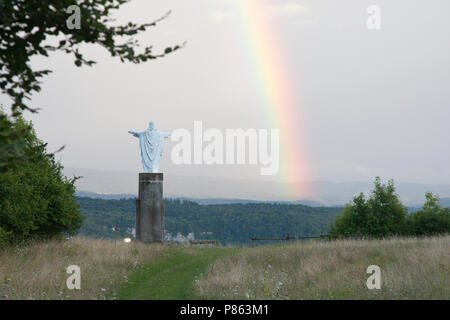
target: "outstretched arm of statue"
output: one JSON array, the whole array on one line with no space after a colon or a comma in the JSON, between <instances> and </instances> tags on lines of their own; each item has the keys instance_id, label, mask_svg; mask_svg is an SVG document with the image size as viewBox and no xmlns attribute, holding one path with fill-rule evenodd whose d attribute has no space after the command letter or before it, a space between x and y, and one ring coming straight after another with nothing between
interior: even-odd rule
<instances>
[{"instance_id":1,"label":"outstretched arm of statue","mask_svg":"<svg viewBox=\"0 0 450 320\"><path fill-rule=\"evenodd\" d=\"M171 133L163 132L161 132L164 138L167 138L171 136Z\"/></svg>"},{"instance_id":2,"label":"outstretched arm of statue","mask_svg":"<svg viewBox=\"0 0 450 320\"><path fill-rule=\"evenodd\" d=\"M136 137L139 137L139 133L135 131L130 130L130 131L127 132L129 133Z\"/></svg>"}]
</instances>

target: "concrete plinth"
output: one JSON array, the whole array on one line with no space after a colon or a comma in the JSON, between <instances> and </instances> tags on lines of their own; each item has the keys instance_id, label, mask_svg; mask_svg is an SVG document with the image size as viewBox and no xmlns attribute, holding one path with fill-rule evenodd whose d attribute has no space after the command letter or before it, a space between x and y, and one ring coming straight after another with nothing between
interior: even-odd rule
<instances>
[{"instance_id":1,"label":"concrete plinth","mask_svg":"<svg viewBox=\"0 0 450 320\"><path fill-rule=\"evenodd\" d=\"M139 173L139 187L138 198L136 202L136 240L146 243L151 243L155 242L162 243L164 242L164 213L163 190L163 173Z\"/></svg>"}]
</instances>

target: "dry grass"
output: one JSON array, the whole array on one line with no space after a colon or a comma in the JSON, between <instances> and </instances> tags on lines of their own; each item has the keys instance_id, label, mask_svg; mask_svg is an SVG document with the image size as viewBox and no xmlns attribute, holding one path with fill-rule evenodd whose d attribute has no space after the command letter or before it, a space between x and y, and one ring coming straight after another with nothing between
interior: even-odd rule
<instances>
[{"instance_id":1,"label":"dry grass","mask_svg":"<svg viewBox=\"0 0 450 320\"><path fill-rule=\"evenodd\" d=\"M134 243L127 244L121 241L99 240L75 238L71 240L58 241L54 240L34 243L29 245L6 248L0 250L0 299L113 299L121 285L125 283L129 274L142 264L147 263L162 256L167 247L156 245L146 245ZM80 267L81 273L81 290L69 290L66 285L66 280L70 275L66 273L66 268L70 265L76 265Z\"/></svg>"},{"instance_id":2,"label":"dry grass","mask_svg":"<svg viewBox=\"0 0 450 320\"><path fill-rule=\"evenodd\" d=\"M327 242L307 242L278 246L269 246L243 249L239 254L223 258L212 265L206 275L197 281L198 290L203 298L208 299L450 299L449 252L450 236L443 237L422 239L393 239L374 241L362 241L354 240ZM368 290L366 283L369 276L366 272L368 265L378 265L381 269L381 289Z\"/></svg>"},{"instance_id":3,"label":"dry grass","mask_svg":"<svg viewBox=\"0 0 450 320\"><path fill-rule=\"evenodd\" d=\"M304 242L288 245L238 249L234 254L227 255L209 266L208 271L195 281L200 297L207 299L450 299L450 236L425 239L394 239L375 241L364 241ZM197 252L192 248L177 247L172 250L171 246L151 245L76 238L69 241L44 241L0 250L0 299L114 299L120 287L128 281L128 276L139 267L171 256L171 252ZM378 265L381 269L381 290L368 290L366 286L367 275L366 270L369 265ZM67 275L66 268L70 265L78 265L81 270L81 290L69 290L66 285Z\"/></svg>"}]
</instances>

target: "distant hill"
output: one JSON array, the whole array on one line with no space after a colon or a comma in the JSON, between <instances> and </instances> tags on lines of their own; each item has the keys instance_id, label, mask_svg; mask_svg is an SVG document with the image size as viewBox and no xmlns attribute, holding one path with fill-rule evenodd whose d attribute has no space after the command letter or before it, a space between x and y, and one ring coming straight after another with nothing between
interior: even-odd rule
<instances>
[{"instance_id":1,"label":"distant hill","mask_svg":"<svg viewBox=\"0 0 450 320\"><path fill-rule=\"evenodd\" d=\"M373 189L373 181L361 182L341 182L317 181L299 184L301 188L308 191L302 198L295 198L284 196L283 190L288 190L296 186L292 184L268 181L260 181L207 177L177 176L165 174L164 193L166 197L201 199L197 202L210 204L223 203L224 199L230 203L242 203L248 201L244 199L269 202L280 201L296 202L313 206L340 206L344 205L360 192L368 192ZM78 190L99 194L105 199L114 195L137 196L137 181L138 173L130 171L109 171L74 168L68 167L64 169L64 174L69 177L75 176L83 176L76 183ZM395 181L395 185L402 201L405 205L414 207L422 205L425 199L425 192L430 191L439 195L443 198L450 198L450 185L431 185L412 183L404 183ZM381 177L385 179L390 177Z\"/></svg>"},{"instance_id":2,"label":"distant hill","mask_svg":"<svg viewBox=\"0 0 450 320\"><path fill-rule=\"evenodd\" d=\"M217 198L217 199L211 198L213 199L204 198L206 199L184 198L172 198L175 199L186 200L196 202L202 205L226 204L239 204L262 203L270 203L275 204L273 203L286 204L296 204L314 207L321 207L324 205L319 202L314 201L310 200L286 201L262 201L258 200L240 199L221 199Z\"/></svg>"},{"instance_id":3,"label":"distant hill","mask_svg":"<svg viewBox=\"0 0 450 320\"><path fill-rule=\"evenodd\" d=\"M301 204L314 207L319 207L324 205L318 202L305 200L293 201L283 201L285 202L277 201L264 201L244 199L231 199L209 198L200 199L192 198L180 197L175 198L167 198L173 200L192 201L202 205L225 204L233 204L256 203L276 203L297 204ZM95 199L114 200L133 198L133 200L137 196L133 194L105 194L86 191L76 191L76 196L81 197L86 197Z\"/></svg>"},{"instance_id":4,"label":"distant hill","mask_svg":"<svg viewBox=\"0 0 450 320\"><path fill-rule=\"evenodd\" d=\"M267 237L285 237L288 233L292 235L311 236L327 232L329 224L334 220L336 215L343 208L329 207L311 207L298 204L267 203L261 202L222 204L206 204L202 205L193 201L165 199L165 230L173 235L181 234L186 235L193 232L196 239L216 239L225 244L248 244L250 236ZM81 212L86 218L79 234L99 238L128 237L135 226L135 199L108 200L83 197L77 197L77 201L80 205Z\"/></svg>"},{"instance_id":5,"label":"distant hill","mask_svg":"<svg viewBox=\"0 0 450 320\"><path fill-rule=\"evenodd\" d=\"M117 200L119 199L136 198L136 195L132 194L105 194L87 191L76 191L76 196L81 197L86 197L96 199L112 200L116 199Z\"/></svg>"},{"instance_id":6,"label":"distant hill","mask_svg":"<svg viewBox=\"0 0 450 320\"><path fill-rule=\"evenodd\" d=\"M440 199L440 204L445 207L450 207L450 198L444 198Z\"/></svg>"}]
</instances>

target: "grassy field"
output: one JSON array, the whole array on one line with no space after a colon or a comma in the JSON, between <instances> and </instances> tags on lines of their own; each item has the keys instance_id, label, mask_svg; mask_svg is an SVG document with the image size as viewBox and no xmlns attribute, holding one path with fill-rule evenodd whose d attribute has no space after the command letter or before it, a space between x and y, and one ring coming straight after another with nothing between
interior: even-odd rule
<instances>
[{"instance_id":1,"label":"grassy field","mask_svg":"<svg viewBox=\"0 0 450 320\"><path fill-rule=\"evenodd\" d=\"M97 240L76 238L69 241L57 241L53 240L33 243L29 245L12 247L0 250L0 299L112 299L116 297L118 290L128 281L128 276L141 266L148 264L162 257L167 248L159 245L127 244L121 241L117 242L106 240ZM79 265L81 272L81 290L69 290L66 285L66 280L71 275L66 273L66 268L71 265Z\"/></svg>"},{"instance_id":2,"label":"grassy field","mask_svg":"<svg viewBox=\"0 0 450 320\"><path fill-rule=\"evenodd\" d=\"M243 249L239 254L216 261L209 269L206 275L197 282L200 294L204 299L450 299L450 236L437 238L419 239L395 239L375 241L343 241L299 243L290 245L249 248ZM366 282L369 276L366 272L369 265L378 265L381 270L381 289L367 289Z\"/></svg>"},{"instance_id":3,"label":"grassy field","mask_svg":"<svg viewBox=\"0 0 450 320\"><path fill-rule=\"evenodd\" d=\"M150 245L78 238L72 240L36 242L28 245L0 249L0 299L450 299L450 236L424 239L395 239L375 241L317 241L252 248L195 248L173 245ZM81 290L67 290L66 281L70 275L65 272L68 265L78 265L81 270ZM368 290L366 286L367 275L366 270L369 265L378 265L381 269L381 289Z\"/></svg>"}]
</instances>

